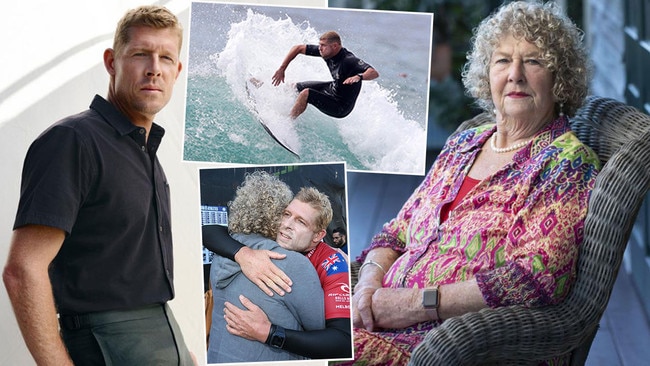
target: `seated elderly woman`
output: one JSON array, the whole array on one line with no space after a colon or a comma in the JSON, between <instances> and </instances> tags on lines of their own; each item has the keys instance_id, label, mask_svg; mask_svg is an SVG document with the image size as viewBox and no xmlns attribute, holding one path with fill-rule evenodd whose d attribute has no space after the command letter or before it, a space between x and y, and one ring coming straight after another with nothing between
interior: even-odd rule
<instances>
[{"instance_id":1,"label":"seated elderly woman","mask_svg":"<svg viewBox=\"0 0 650 366\"><path fill-rule=\"evenodd\" d=\"M558 303L565 298L573 282L588 200L600 165L595 153L577 139L570 129L567 116L572 116L585 100L588 88L587 56L582 44L582 33L553 3L513 2L503 6L478 25L463 73L463 81L468 92L485 111L493 114L495 123L463 131L450 136L428 174L394 219L387 223L360 256L361 266L353 300L355 362L371 365L402 365L407 363L415 346L423 340L426 333L445 319L485 308L517 304L536 307Z\"/></svg>"},{"instance_id":2,"label":"seated elderly woman","mask_svg":"<svg viewBox=\"0 0 650 366\"><path fill-rule=\"evenodd\" d=\"M245 177L243 184L237 189L235 199L229 203L229 229L235 239L252 249L268 250L286 255L286 258L277 264L285 273L293 278L293 291L282 296L269 296L243 274L239 265L233 261L220 256L215 256L211 266L210 280L213 292L214 302L208 352L208 363L265 361L303 359L304 357L270 345L234 335L227 331L227 324L223 314L223 303L240 304L240 295L244 295L263 310L273 324L292 330L316 330L325 328L324 297L319 278L310 261L300 253L283 248L274 241L278 234L280 219L288 204L292 201L293 195L289 187L279 179L263 171L255 171Z\"/></svg>"}]
</instances>

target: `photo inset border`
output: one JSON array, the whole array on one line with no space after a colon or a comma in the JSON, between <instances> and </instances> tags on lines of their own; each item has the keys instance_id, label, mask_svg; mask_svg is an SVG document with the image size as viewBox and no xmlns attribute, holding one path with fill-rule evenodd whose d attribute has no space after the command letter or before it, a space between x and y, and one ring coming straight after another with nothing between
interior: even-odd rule
<instances>
[{"instance_id":1,"label":"photo inset border","mask_svg":"<svg viewBox=\"0 0 650 366\"><path fill-rule=\"evenodd\" d=\"M423 175L425 170L429 76L433 15L425 13L267 6L193 2L190 17L188 77L183 160L191 161L249 164L289 164L313 162L346 161L348 170ZM352 112L344 118L330 117L311 104L294 120L289 115L298 96L296 83L310 81L332 82L337 67L329 68L323 57L297 54L285 68L283 81L274 82L274 76L294 46L307 44L318 46L320 35L335 30L340 36L342 46L377 71L379 76L372 80L359 80L355 74L353 81L363 83Z\"/></svg>"}]
</instances>

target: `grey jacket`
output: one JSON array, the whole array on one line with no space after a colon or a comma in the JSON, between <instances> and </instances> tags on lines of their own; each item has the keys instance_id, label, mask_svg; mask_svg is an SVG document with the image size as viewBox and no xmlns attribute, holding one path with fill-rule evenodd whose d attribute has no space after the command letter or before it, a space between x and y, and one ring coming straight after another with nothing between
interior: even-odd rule
<instances>
[{"instance_id":1,"label":"grey jacket","mask_svg":"<svg viewBox=\"0 0 650 366\"><path fill-rule=\"evenodd\" d=\"M323 293L319 279L312 264L303 254L283 249L274 241L255 234L234 234L234 238L252 249L264 249L286 254L287 258L273 262L290 277L293 283L292 291L282 296L275 294L269 297L243 275L237 263L223 257L215 256L211 265L210 279L213 292L214 304L207 363L247 362L305 359L301 356L271 347L263 343L249 340L230 334L226 329L226 324L223 316L224 302L227 301L243 309L238 297L241 293L263 310L273 324L279 325L287 329L300 330L308 330L323 329L325 326Z\"/></svg>"}]
</instances>

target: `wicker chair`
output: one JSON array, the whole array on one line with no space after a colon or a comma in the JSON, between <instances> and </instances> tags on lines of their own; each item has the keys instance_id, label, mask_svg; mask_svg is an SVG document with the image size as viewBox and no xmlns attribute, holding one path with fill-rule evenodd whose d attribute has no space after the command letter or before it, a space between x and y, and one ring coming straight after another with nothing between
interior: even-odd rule
<instances>
[{"instance_id":1,"label":"wicker chair","mask_svg":"<svg viewBox=\"0 0 650 366\"><path fill-rule=\"evenodd\" d=\"M650 116L615 100L591 96L570 123L577 136L598 154L603 163L603 168L598 177L591 199L585 226L585 240L581 248L577 271L577 280L567 299L558 305L532 309L516 306L482 310L446 320L440 327L431 331L413 353L410 365L533 364L537 361L571 353L572 365L583 365L609 299L636 216L650 186ZM489 122L487 115L480 115L458 127L463 129Z\"/></svg>"}]
</instances>

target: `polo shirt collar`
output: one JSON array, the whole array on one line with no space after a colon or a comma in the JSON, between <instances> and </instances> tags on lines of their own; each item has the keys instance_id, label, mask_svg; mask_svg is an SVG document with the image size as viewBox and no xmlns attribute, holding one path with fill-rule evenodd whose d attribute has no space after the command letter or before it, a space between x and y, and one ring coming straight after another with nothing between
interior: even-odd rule
<instances>
[{"instance_id":1,"label":"polo shirt collar","mask_svg":"<svg viewBox=\"0 0 650 366\"><path fill-rule=\"evenodd\" d=\"M95 95L90 107L102 116L107 123L113 127L121 136L129 135L134 131L140 128L132 123L129 119L112 104L99 95ZM150 135L156 136L161 138L164 134L165 130L160 126L155 123L153 123Z\"/></svg>"}]
</instances>

